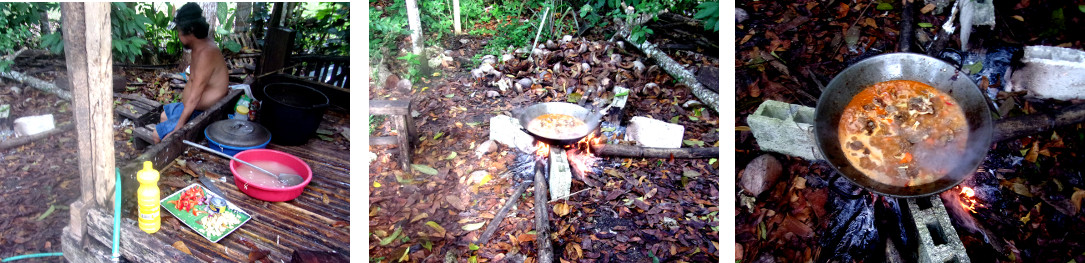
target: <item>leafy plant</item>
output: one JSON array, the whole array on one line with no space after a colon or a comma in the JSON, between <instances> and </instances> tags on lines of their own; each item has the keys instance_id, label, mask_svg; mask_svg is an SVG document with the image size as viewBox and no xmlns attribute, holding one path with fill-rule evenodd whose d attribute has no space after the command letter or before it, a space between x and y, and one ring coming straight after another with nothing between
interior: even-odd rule
<instances>
[{"instance_id":1,"label":"leafy plant","mask_svg":"<svg viewBox=\"0 0 1085 263\"><path fill-rule=\"evenodd\" d=\"M121 61L135 62L136 58L142 55L144 47L148 42L143 36L146 31L147 25L153 23L150 19L134 10L130 5L134 5L134 3L124 3L114 2L111 6L110 18L112 26L112 42L113 56Z\"/></svg>"},{"instance_id":2,"label":"leafy plant","mask_svg":"<svg viewBox=\"0 0 1085 263\"><path fill-rule=\"evenodd\" d=\"M41 20L41 13L50 10L54 10L60 6L55 3L39 3L10 2L6 3L0 3L0 55L5 55L24 47L32 47L37 46L39 39L35 36L40 34L38 26ZM11 61L0 60L0 71L6 71L12 63Z\"/></svg>"},{"instance_id":3,"label":"leafy plant","mask_svg":"<svg viewBox=\"0 0 1085 263\"><path fill-rule=\"evenodd\" d=\"M298 32L297 50L301 50L305 52L317 54L328 54L332 53L344 55L349 55L349 2L339 2L335 3L325 3L313 4L315 8L308 9L304 14L302 19L297 26Z\"/></svg>"},{"instance_id":4,"label":"leafy plant","mask_svg":"<svg viewBox=\"0 0 1085 263\"><path fill-rule=\"evenodd\" d=\"M705 21L705 29L715 32L719 32L719 25L718 21L719 15L719 2L704 2L697 6L698 11L693 18Z\"/></svg>"},{"instance_id":5,"label":"leafy plant","mask_svg":"<svg viewBox=\"0 0 1085 263\"><path fill-rule=\"evenodd\" d=\"M156 8L154 3L141 3L136 6L140 13L148 18L151 22L147 27L144 35L148 42L150 47L148 50L153 58L152 60L165 61L170 61L175 60L179 57L183 47L178 38L176 30L172 30L168 28L169 23L173 20L174 15L167 11L175 8L171 3L164 3L163 10Z\"/></svg>"}]
</instances>

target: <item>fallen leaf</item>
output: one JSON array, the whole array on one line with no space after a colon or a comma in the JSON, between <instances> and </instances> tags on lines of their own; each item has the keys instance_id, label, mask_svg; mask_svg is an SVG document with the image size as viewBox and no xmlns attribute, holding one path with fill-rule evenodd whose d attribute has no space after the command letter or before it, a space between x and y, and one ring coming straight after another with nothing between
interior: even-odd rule
<instances>
[{"instance_id":1,"label":"fallen leaf","mask_svg":"<svg viewBox=\"0 0 1085 263\"><path fill-rule=\"evenodd\" d=\"M1028 152L1025 157L1025 161L1026 160L1029 162L1035 163L1037 158L1038 158L1039 152L1039 146L1038 141L1033 141L1031 148Z\"/></svg>"},{"instance_id":2,"label":"fallen leaf","mask_svg":"<svg viewBox=\"0 0 1085 263\"><path fill-rule=\"evenodd\" d=\"M889 11L894 9L894 8L891 3L886 2L882 2L877 5L876 8L879 11Z\"/></svg>"},{"instance_id":3,"label":"fallen leaf","mask_svg":"<svg viewBox=\"0 0 1085 263\"><path fill-rule=\"evenodd\" d=\"M554 205L554 211L559 217L563 217L571 212L571 206L567 204L563 203L558 203Z\"/></svg>"},{"instance_id":4,"label":"fallen leaf","mask_svg":"<svg viewBox=\"0 0 1085 263\"><path fill-rule=\"evenodd\" d=\"M934 10L936 7L936 5L932 3L933 4L928 4L922 8L920 9L921 13L925 14L930 12Z\"/></svg>"},{"instance_id":5,"label":"fallen leaf","mask_svg":"<svg viewBox=\"0 0 1085 263\"><path fill-rule=\"evenodd\" d=\"M466 203L461 200L458 195L452 194L454 195L450 195L446 196L446 201L451 205L457 209L461 211L467 210L466 209Z\"/></svg>"},{"instance_id":6,"label":"fallen leaf","mask_svg":"<svg viewBox=\"0 0 1085 263\"><path fill-rule=\"evenodd\" d=\"M1024 22L1024 18L1022 16L1018 15L1015 15L1011 17L1014 18L1014 19L1019 21Z\"/></svg>"},{"instance_id":7,"label":"fallen leaf","mask_svg":"<svg viewBox=\"0 0 1085 263\"><path fill-rule=\"evenodd\" d=\"M534 234L530 234L526 233L517 236L515 241L518 243L528 242L535 241L536 239L536 235Z\"/></svg>"},{"instance_id":8,"label":"fallen leaf","mask_svg":"<svg viewBox=\"0 0 1085 263\"><path fill-rule=\"evenodd\" d=\"M1028 189L1028 187L1020 183L1013 183L1012 188L1013 191L1018 194L1024 196L1029 197L1033 197L1033 196Z\"/></svg>"},{"instance_id":9,"label":"fallen leaf","mask_svg":"<svg viewBox=\"0 0 1085 263\"><path fill-rule=\"evenodd\" d=\"M916 24L922 28L929 28L933 27L933 24L931 23L921 22Z\"/></svg>"},{"instance_id":10,"label":"fallen leaf","mask_svg":"<svg viewBox=\"0 0 1085 263\"><path fill-rule=\"evenodd\" d=\"M688 169L683 169L683 171L682 175L685 177L696 178L701 176L701 174L699 172Z\"/></svg>"},{"instance_id":11,"label":"fallen leaf","mask_svg":"<svg viewBox=\"0 0 1085 263\"><path fill-rule=\"evenodd\" d=\"M382 185L378 182L374 182L373 185L374 188L380 188L381 186Z\"/></svg>"},{"instance_id":12,"label":"fallen leaf","mask_svg":"<svg viewBox=\"0 0 1085 263\"><path fill-rule=\"evenodd\" d=\"M805 189L806 187L806 181L807 181L804 177L798 176L794 178L793 183L794 187L797 189Z\"/></svg>"},{"instance_id":13,"label":"fallen leaf","mask_svg":"<svg viewBox=\"0 0 1085 263\"><path fill-rule=\"evenodd\" d=\"M454 151L452 152L444 159L449 160L456 158L458 156L457 152Z\"/></svg>"},{"instance_id":14,"label":"fallen leaf","mask_svg":"<svg viewBox=\"0 0 1085 263\"><path fill-rule=\"evenodd\" d=\"M470 245L469 243L469 248L471 251L475 251L480 249L480 248L477 244L471 243Z\"/></svg>"},{"instance_id":15,"label":"fallen leaf","mask_svg":"<svg viewBox=\"0 0 1085 263\"><path fill-rule=\"evenodd\" d=\"M840 19L846 17L850 9L849 5L845 3L840 3L836 11L836 19Z\"/></svg>"},{"instance_id":16,"label":"fallen leaf","mask_svg":"<svg viewBox=\"0 0 1085 263\"><path fill-rule=\"evenodd\" d=\"M379 244L382 246L385 246L391 243L398 238L402 231L402 228L396 228L393 233L389 236L383 239L381 239Z\"/></svg>"},{"instance_id":17,"label":"fallen leaf","mask_svg":"<svg viewBox=\"0 0 1085 263\"><path fill-rule=\"evenodd\" d=\"M333 141L334 139L328 136L320 134L318 134L317 137L324 141Z\"/></svg>"},{"instance_id":18,"label":"fallen leaf","mask_svg":"<svg viewBox=\"0 0 1085 263\"><path fill-rule=\"evenodd\" d=\"M428 175L436 175L439 173L435 169L427 165L419 164L411 164L412 169L413 169Z\"/></svg>"},{"instance_id":19,"label":"fallen leaf","mask_svg":"<svg viewBox=\"0 0 1085 263\"><path fill-rule=\"evenodd\" d=\"M425 225L429 226L437 231L437 234L440 236L444 236L446 232L446 230L441 226L437 223L433 221L429 221L425 223L427 224Z\"/></svg>"},{"instance_id":20,"label":"fallen leaf","mask_svg":"<svg viewBox=\"0 0 1085 263\"><path fill-rule=\"evenodd\" d=\"M1083 199L1085 199L1085 190L1080 189L1076 189L1076 190L1071 197L1071 202L1074 206L1076 212L1081 210L1081 204Z\"/></svg>"},{"instance_id":21,"label":"fallen leaf","mask_svg":"<svg viewBox=\"0 0 1085 263\"><path fill-rule=\"evenodd\" d=\"M472 231L480 229L481 227L485 225L485 222L477 222L479 223L466 224L461 227L462 230L468 231Z\"/></svg>"},{"instance_id":22,"label":"fallen leaf","mask_svg":"<svg viewBox=\"0 0 1085 263\"><path fill-rule=\"evenodd\" d=\"M436 133L433 137L434 140L438 139L444 135L446 133L442 132L437 132L439 133Z\"/></svg>"},{"instance_id":23,"label":"fallen leaf","mask_svg":"<svg viewBox=\"0 0 1085 263\"><path fill-rule=\"evenodd\" d=\"M187 247L184 242L179 240L179 241L174 242L172 245L173 247L186 254L192 255L191 251Z\"/></svg>"},{"instance_id":24,"label":"fallen leaf","mask_svg":"<svg viewBox=\"0 0 1085 263\"><path fill-rule=\"evenodd\" d=\"M683 140L683 143L688 146L695 146L702 147L704 146L704 142L700 140L694 139L690 139L692 140Z\"/></svg>"}]
</instances>

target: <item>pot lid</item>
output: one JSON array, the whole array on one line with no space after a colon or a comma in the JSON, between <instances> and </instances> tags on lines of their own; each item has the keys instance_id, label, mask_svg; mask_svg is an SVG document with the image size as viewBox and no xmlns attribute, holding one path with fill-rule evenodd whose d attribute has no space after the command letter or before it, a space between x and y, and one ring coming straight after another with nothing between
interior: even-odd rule
<instances>
[{"instance_id":1,"label":"pot lid","mask_svg":"<svg viewBox=\"0 0 1085 263\"><path fill-rule=\"evenodd\" d=\"M264 127L257 123L244 120L230 119L217 121L208 126L205 130L205 135L209 140L222 145L240 148L258 146L269 141L271 137L270 132Z\"/></svg>"}]
</instances>

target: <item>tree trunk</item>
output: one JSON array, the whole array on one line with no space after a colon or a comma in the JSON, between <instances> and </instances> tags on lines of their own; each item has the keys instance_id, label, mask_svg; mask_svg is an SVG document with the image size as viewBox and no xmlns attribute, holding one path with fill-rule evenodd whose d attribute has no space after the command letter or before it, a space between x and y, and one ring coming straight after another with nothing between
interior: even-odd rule
<instances>
[{"instance_id":1,"label":"tree trunk","mask_svg":"<svg viewBox=\"0 0 1085 263\"><path fill-rule=\"evenodd\" d=\"M421 55L422 51L423 41L421 25L420 20L420 15L417 4L417 0L406 0L407 9L408 17L409 27L411 31L412 53L417 55Z\"/></svg>"},{"instance_id":2,"label":"tree trunk","mask_svg":"<svg viewBox=\"0 0 1085 263\"><path fill-rule=\"evenodd\" d=\"M47 12L43 11L44 12L40 12L40 20L39 24L40 30L42 36L50 34L51 29L50 27L49 20Z\"/></svg>"},{"instance_id":3,"label":"tree trunk","mask_svg":"<svg viewBox=\"0 0 1085 263\"><path fill-rule=\"evenodd\" d=\"M218 6L217 2L198 2L198 5L202 8L204 17L209 25L209 32L208 36L212 37L218 24L217 10L217 6Z\"/></svg>"},{"instance_id":4,"label":"tree trunk","mask_svg":"<svg viewBox=\"0 0 1085 263\"><path fill-rule=\"evenodd\" d=\"M259 2L254 5L253 16L251 28L252 28L253 34L257 39L262 39L264 31L265 21L264 17L268 14L267 3L263 2ZM254 43L254 49L256 46Z\"/></svg>"},{"instance_id":5,"label":"tree trunk","mask_svg":"<svg viewBox=\"0 0 1085 263\"><path fill-rule=\"evenodd\" d=\"M280 2L273 3L272 12L270 18L269 24L267 25L268 29L279 27L281 27L282 15L284 7L284 3Z\"/></svg>"},{"instance_id":6,"label":"tree trunk","mask_svg":"<svg viewBox=\"0 0 1085 263\"><path fill-rule=\"evenodd\" d=\"M458 0L452 0L453 4L454 28L455 34L462 34L461 26L461 22L460 1Z\"/></svg>"},{"instance_id":7,"label":"tree trunk","mask_svg":"<svg viewBox=\"0 0 1085 263\"><path fill-rule=\"evenodd\" d=\"M648 56L656 61L665 71L676 79L681 83L689 87L697 98L712 109L718 113L719 95L704 87L696 78L692 73L685 69L684 65L678 63L663 52L655 45L646 40L640 44L630 43L634 45ZM619 25L619 30L614 36L614 38L622 38L628 40L633 27L647 22L651 17L647 15L639 17L633 17L631 12L625 21L615 18L615 22Z\"/></svg>"},{"instance_id":8,"label":"tree trunk","mask_svg":"<svg viewBox=\"0 0 1085 263\"><path fill-rule=\"evenodd\" d=\"M235 16L233 32L246 32L250 31L250 25L249 21L251 20L252 8L253 4L250 2L238 2L237 5L237 12Z\"/></svg>"}]
</instances>

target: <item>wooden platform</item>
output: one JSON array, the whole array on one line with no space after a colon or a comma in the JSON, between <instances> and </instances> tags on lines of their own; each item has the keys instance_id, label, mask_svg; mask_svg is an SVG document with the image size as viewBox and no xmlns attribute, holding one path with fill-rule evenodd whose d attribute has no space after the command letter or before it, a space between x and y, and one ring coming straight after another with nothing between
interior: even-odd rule
<instances>
[{"instance_id":1,"label":"wooden platform","mask_svg":"<svg viewBox=\"0 0 1085 263\"><path fill-rule=\"evenodd\" d=\"M302 146L282 146L271 144L266 148L287 152L300 158L310 165L315 177L297 199L285 202L266 202L252 198L239 191L233 181L228 165L228 160L189 146L177 159L161 170L162 178L159 183L163 198L187 185L200 182L189 173L214 179L213 184L223 192L228 200L253 216L251 220L216 244L205 239L166 212L162 214L163 229L151 236L168 245L181 240L196 259L211 262L247 262L251 248L245 242L271 253L265 258L275 262L289 262L294 250L308 250L334 252L349 257L349 188L350 184L349 167L349 150L329 142L314 138ZM181 168L177 160L185 160L188 172ZM347 118L343 114L330 111L326 113ZM134 214L128 214L127 218L135 220ZM326 120L321 126L329 126Z\"/></svg>"}]
</instances>

